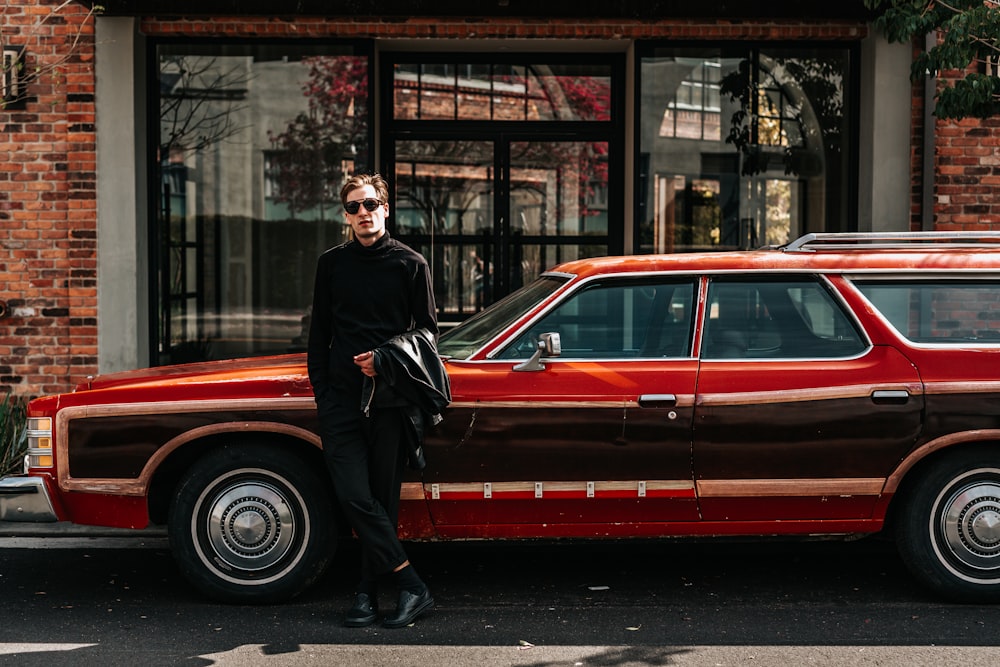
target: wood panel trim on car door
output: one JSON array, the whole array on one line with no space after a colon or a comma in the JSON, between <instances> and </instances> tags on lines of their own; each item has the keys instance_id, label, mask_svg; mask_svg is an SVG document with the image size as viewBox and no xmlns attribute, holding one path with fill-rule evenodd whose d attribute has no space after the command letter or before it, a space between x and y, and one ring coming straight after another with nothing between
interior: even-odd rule
<instances>
[{"instance_id":1,"label":"wood panel trim on car door","mask_svg":"<svg viewBox=\"0 0 1000 667\"><path fill-rule=\"evenodd\" d=\"M219 413L224 416L272 411L315 412L315 403L313 398L285 397L274 399L220 399L134 403L115 403L66 407L58 412L56 420L56 473L59 487L65 490L139 496L145 495L159 463L180 446L200 437L222 433L268 432L286 434L321 448L320 436L300 426L279 421L252 420L224 421L189 430L160 443L144 464L141 473L136 477L108 478L86 477L73 477L70 473L69 425L72 421L101 417L121 420L124 424L130 417L195 413Z\"/></svg>"},{"instance_id":2,"label":"wood panel trim on car door","mask_svg":"<svg viewBox=\"0 0 1000 667\"><path fill-rule=\"evenodd\" d=\"M834 495L841 496L871 496L880 494L885 484L885 478L829 478L827 479L744 479L722 480L697 480L696 485L698 497L818 497Z\"/></svg>"}]
</instances>

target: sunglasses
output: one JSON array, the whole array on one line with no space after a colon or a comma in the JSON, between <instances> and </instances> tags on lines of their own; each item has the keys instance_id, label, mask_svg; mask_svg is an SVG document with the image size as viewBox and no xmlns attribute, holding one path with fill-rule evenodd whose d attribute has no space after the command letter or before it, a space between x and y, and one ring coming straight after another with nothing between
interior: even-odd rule
<instances>
[{"instance_id":1,"label":"sunglasses","mask_svg":"<svg viewBox=\"0 0 1000 667\"><path fill-rule=\"evenodd\" d=\"M345 209L348 213L353 215L359 212L361 205L369 212L374 212L379 206L383 205L383 202L377 199L367 198L361 201L349 201L345 203Z\"/></svg>"}]
</instances>

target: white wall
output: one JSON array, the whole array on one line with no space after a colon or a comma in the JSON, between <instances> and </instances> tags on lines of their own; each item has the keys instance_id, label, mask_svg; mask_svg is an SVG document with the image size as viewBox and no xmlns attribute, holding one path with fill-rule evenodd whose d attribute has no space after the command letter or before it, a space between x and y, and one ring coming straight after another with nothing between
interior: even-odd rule
<instances>
[{"instance_id":1,"label":"white wall","mask_svg":"<svg viewBox=\"0 0 1000 667\"><path fill-rule=\"evenodd\" d=\"M145 91L140 88L143 80L142 37L136 32L136 20L128 17L96 17L96 128L97 144L98 367L100 373L149 366L148 288L149 284L145 169Z\"/></svg>"},{"instance_id":2,"label":"white wall","mask_svg":"<svg viewBox=\"0 0 1000 667\"><path fill-rule=\"evenodd\" d=\"M862 42L860 94L859 191L858 231L909 231L911 193L910 187L911 86L909 76L912 53L909 44L890 44L875 30Z\"/></svg>"}]
</instances>

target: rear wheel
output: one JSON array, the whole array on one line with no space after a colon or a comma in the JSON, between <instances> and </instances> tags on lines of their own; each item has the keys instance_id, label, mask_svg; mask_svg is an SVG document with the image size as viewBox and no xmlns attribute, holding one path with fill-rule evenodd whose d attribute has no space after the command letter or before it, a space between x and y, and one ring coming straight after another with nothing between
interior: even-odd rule
<instances>
[{"instance_id":1,"label":"rear wheel","mask_svg":"<svg viewBox=\"0 0 1000 667\"><path fill-rule=\"evenodd\" d=\"M209 597L226 602L241 603L268 603L286 600L300 593L321 576L333 554L333 515L330 495L320 477L302 460L285 450L261 445L225 446L208 454L192 467L172 500L169 516L170 544L181 571L192 584Z\"/></svg>"},{"instance_id":2,"label":"rear wheel","mask_svg":"<svg viewBox=\"0 0 1000 667\"><path fill-rule=\"evenodd\" d=\"M902 557L913 574L933 590L946 597L963 602L1000 602L1000 460L983 453L969 452L945 458L917 479L906 496L897 535L897 542Z\"/></svg>"}]
</instances>

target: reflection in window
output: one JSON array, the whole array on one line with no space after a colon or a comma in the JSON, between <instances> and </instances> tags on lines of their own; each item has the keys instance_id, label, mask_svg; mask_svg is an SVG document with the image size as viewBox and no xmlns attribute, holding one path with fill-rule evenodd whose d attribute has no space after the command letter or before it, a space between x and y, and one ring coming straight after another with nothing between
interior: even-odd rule
<instances>
[{"instance_id":1,"label":"reflection in window","mask_svg":"<svg viewBox=\"0 0 1000 667\"><path fill-rule=\"evenodd\" d=\"M445 329L535 279L543 271L565 261L608 254L611 238L620 252L621 234L609 233L610 215L621 215L608 200L620 202L620 192L608 172L616 126L612 121L612 110L620 111L621 58L573 56L574 63L556 57L507 54L500 61L477 55L455 53L429 56L430 62L415 62L408 54L387 61L391 99L386 120L384 153L392 166L396 189L391 228L402 241L421 252L431 264L439 322ZM512 121L523 129L514 134Z\"/></svg>"},{"instance_id":2,"label":"reflection in window","mask_svg":"<svg viewBox=\"0 0 1000 667\"><path fill-rule=\"evenodd\" d=\"M913 342L967 344L971 342L1000 345L1000 283L993 281L936 281L864 280L856 282L859 288L900 334Z\"/></svg>"},{"instance_id":3,"label":"reflection in window","mask_svg":"<svg viewBox=\"0 0 1000 667\"><path fill-rule=\"evenodd\" d=\"M503 359L527 359L534 353L539 334L553 332L560 334L563 359L627 359L684 357L691 354L692 310L694 283L688 280L666 282L645 280L618 280L587 287L573 295L536 322L497 357Z\"/></svg>"},{"instance_id":4,"label":"reflection in window","mask_svg":"<svg viewBox=\"0 0 1000 667\"><path fill-rule=\"evenodd\" d=\"M719 245L720 221L720 181L715 179L690 179L682 175L659 175L654 184L654 199L658 210L665 212L653 230L653 245L664 253L675 242L689 248L710 248Z\"/></svg>"},{"instance_id":5,"label":"reflection in window","mask_svg":"<svg viewBox=\"0 0 1000 667\"><path fill-rule=\"evenodd\" d=\"M289 352L303 347L316 259L323 250L344 240L343 216L339 204L339 185L350 171L368 165L368 57L353 54L353 47L184 43L157 45L156 54L159 73L159 124L152 129L158 139L159 215L158 291L155 364Z\"/></svg>"},{"instance_id":6,"label":"reflection in window","mask_svg":"<svg viewBox=\"0 0 1000 667\"><path fill-rule=\"evenodd\" d=\"M343 220L339 190L344 175L353 173L353 161L349 159L343 160L336 170L336 180L327 181L322 178L322 173L303 174L302 179L308 179L308 184L299 185L300 181L286 173L287 166L295 161L295 151L284 151L266 150L263 154L263 165L264 175L263 192L265 208L263 217L267 220L310 220L314 221Z\"/></svg>"},{"instance_id":7,"label":"reflection in window","mask_svg":"<svg viewBox=\"0 0 1000 667\"><path fill-rule=\"evenodd\" d=\"M607 254L607 244L597 241L605 239L608 232L608 214L607 197L608 183L607 142L532 141L510 143L510 197L510 269L509 284L513 290L533 280L541 272L563 262Z\"/></svg>"},{"instance_id":8,"label":"reflection in window","mask_svg":"<svg viewBox=\"0 0 1000 667\"><path fill-rule=\"evenodd\" d=\"M558 290L569 279L563 276L544 276L509 295L451 329L444 331L438 342L438 351L442 356L459 359L466 359L503 332L509 326Z\"/></svg>"},{"instance_id":9,"label":"reflection in window","mask_svg":"<svg viewBox=\"0 0 1000 667\"><path fill-rule=\"evenodd\" d=\"M396 120L508 120L535 121L539 120L604 121L610 118L611 94L611 66L592 66L576 64L508 64L401 63L395 65L393 113Z\"/></svg>"},{"instance_id":10,"label":"reflection in window","mask_svg":"<svg viewBox=\"0 0 1000 667\"><path fill-rule=\"evenodd\" d=\"M861 353L866 345L852 321L821 283L814 280L778 279L763 281L748 281L732 279L715 279L709 287L701 357L707 359L783 359L848 357Z\"/></svg>"},{"instance_id":11,"label":"reflection in window","mask_svg":"<svg viewBox=\"0 0 1000 667\"><path fill-rule=\"evenodd\" d=\"M537 142L512 142L511 147L511 170L512 230L516 233L545 236L567 236L606 235L608 230L607 189L608 181L607 142L575 142L541 141Z\"/></svg>"},{"instance_id":12,"label":"reflection in window","mask_svg":"<svg viewBox=\"0 0 1000 667\"><path fill-rule=\"evenodd\" d=\"M494 160L492 143L480 141L405 141L396 141L396 198L394 215L396 227L402 234L452 234L475 235L489 230L492 223L492 181Z\"/></svg>"},{"instance_id":13,"label":"reflection in window","mask_svg":"<svg viewBox=\"0 0 1000 667\"><path fill-rule=\"evenodd\" d=\"M492 235L494 154L492 142L466 141L397 141L395 174L396 198L393 214L396 232L409 245L426 257L431 267L440 319L444 321L458 319L476 312L493 301L493 276L497 252Z\"/></svg>"},{"instance_id":14,"label":"reflection in window","mask_svg":"<svg viewBox=\"0 0 1000 667\"><path fill-rule=\"evenodd\" d=\"M778 48L769 46L740 52L733 49L649 47L641 60L640 206L636 234L638 252L667 252L701 250L729 250L784 243L809 231L851 231L856 225L849 195L854 186L851 167L854 157L848 140L855 122L847 103L857 85L852 75L852 50L848 48Z\"/></svg>"},{"instance_id":15,"label":"reflection in window","mask_svg":"<svg viewBox=\"0 0 1000 667\"><path fill-rule=\"evenodd\" d=\"M663 137L714 140L719 140L721 136L721 116L719 75L721 63L717 60L697 61L690 73L679 85L674 96L665 109L659 135Z\"/></svg>"},{"instance_id":16,"label":"reflection in window","mask_svg":"<svg viewBox=\"0 0 1000 667\"><path fill-rule=\"evenodd\" d=\"M503 252L507 260L506 286L511 291L534 280L541 272L565 261L607 254L608 212L608 142L539 141L510 143L510 214L504 246L497 247L494 210L495 162L492 141L401 140L394 142L396 197L394 212L395 229L401 239L428 258L434 279L439 319L444 322L460 320L494 301L502 273Z\"/></svg>"}]
</instances>

